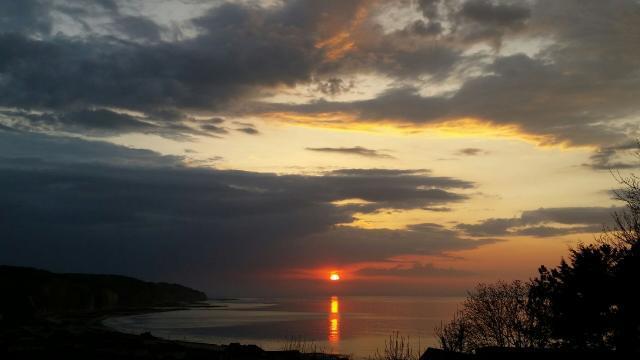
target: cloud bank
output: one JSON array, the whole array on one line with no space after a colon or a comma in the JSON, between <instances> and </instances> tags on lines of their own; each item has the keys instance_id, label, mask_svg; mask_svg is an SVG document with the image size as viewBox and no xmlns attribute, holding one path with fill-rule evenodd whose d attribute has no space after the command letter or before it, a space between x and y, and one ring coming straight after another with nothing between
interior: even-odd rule
<instances>
[{"instance_id":1,"label":"cloud bank","mask_svg":"<svg viewBox=\"0 0 640 360\"><path fill-rule=\"evenodd\" d=\"M185 158L160 155L151 151L131 149L107 143L21 132L0 130L0 191L5 205L0 215L0 225L4 229L0 245L0 263L42 267L62 271L121 273L152 279L160 279L184 282L207 290L241 294L247 291L268 291L261 278L273 275L270 285L275 287L279 275L294 270L346 265L356 262L382 261L403 254L437 255L450 251L474 248L495 241L491 239L470 239L453 230L434 224L420 224L397 230L357 228L349 225L356 213L375 212L384 209L409 209L444 205L465 200L464 190L472 188L471 182L449 177L434 176L425 170L341 169L316 176L284 175L185 166ZM355 198L365 200L362 204L338 205L337 201Z\"/></svg>"}]
</instances>

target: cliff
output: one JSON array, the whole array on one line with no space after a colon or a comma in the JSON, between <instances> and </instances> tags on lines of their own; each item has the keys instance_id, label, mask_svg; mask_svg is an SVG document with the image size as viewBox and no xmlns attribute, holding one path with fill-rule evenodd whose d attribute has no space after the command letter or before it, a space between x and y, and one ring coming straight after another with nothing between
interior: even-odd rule
<instances>
[{"instance_id":1,"label":"cliff","mask_svg":"<svg viewBox=\"0 0 640 360\"><path fill-rule=\"evenodd\" d=\"M0 286L2 294L0 298L0 319L27 319L42 315L52 314L107 311L177 305L206 300L206 295L202 292L176 284L147 282L125 276L84 274L59 274L31 268L0 266Z\"/></svg>"}]
</instances>

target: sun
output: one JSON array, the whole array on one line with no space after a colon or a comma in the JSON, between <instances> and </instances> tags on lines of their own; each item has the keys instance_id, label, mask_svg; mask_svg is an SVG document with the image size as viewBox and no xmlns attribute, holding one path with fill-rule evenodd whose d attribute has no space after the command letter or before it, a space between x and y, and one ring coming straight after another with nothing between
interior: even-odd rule
<instances>
[{"instance_id":1,"label":"sun","mask_svg":"<svg viewBox=\"0 0 640 360\"><path fill-rule=\"evenodd\" d=\"M340 275L336 272L331 272L329 278L332 281L336 281L340 280Z\"/></svg>"}]
</instances>

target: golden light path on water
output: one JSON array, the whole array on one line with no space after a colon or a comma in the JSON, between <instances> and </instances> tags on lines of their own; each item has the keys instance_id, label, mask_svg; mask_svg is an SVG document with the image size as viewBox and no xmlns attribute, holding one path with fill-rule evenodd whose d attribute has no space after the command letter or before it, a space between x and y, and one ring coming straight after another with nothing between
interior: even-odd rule
<instances>
[{"instance_id":1,"label":"golden light path on water","mask_svg":"<svg viewBox=\"0 0 640 360\"><path fill-rule=\"evenodd\" d=\"M337 296L332 296L330 300L329 326L328 338L329 342L333 345L337 345L340 339L339 309L339 300Z\"/></svg>"}]
</instances>

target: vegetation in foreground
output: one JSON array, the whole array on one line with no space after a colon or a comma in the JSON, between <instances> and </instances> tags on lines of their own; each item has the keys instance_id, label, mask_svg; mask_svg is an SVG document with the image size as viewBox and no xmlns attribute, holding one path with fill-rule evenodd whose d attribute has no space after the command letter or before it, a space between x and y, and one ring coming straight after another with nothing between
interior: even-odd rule
<instances>
[{"instance_id":1,"label":"vegetation in foreground","mask_svg":"<svg viewBox=\"0 0 640 360\"><path fill-rule=\"evenodd\" d=\"M377 349L375 355L368 360L418 360L421 355L421 347L419 343L416 347L411 341L410 337L406 337L399 334L399 332L395 332L389 336L388 340L385 340L384 348L383 350Z\"/></svg>"},{"instance_id":2,"label":"vegetation in foreground","mask_svg":"<svg viewBox=\"0 0 640 360\"><path fill-rule=\"evenodd\" d=\"M627 177L617 177L623 189L615 191L617 198L626 204L626 211L613 214L615 226L612 230L607 228L593 244L581 244L570 250L569 258L561 261L560 265L554 268L540 267L538 276L527 282L515 281L510 283L480 284L471 292L451 321L436 328L435 332L443 350L470 353L489 347L524 349L557 349L579 351L601 351L640 352L640 292L636 289L640 275L640 178L634 175Z\"/></svg>"}]
</instances>

